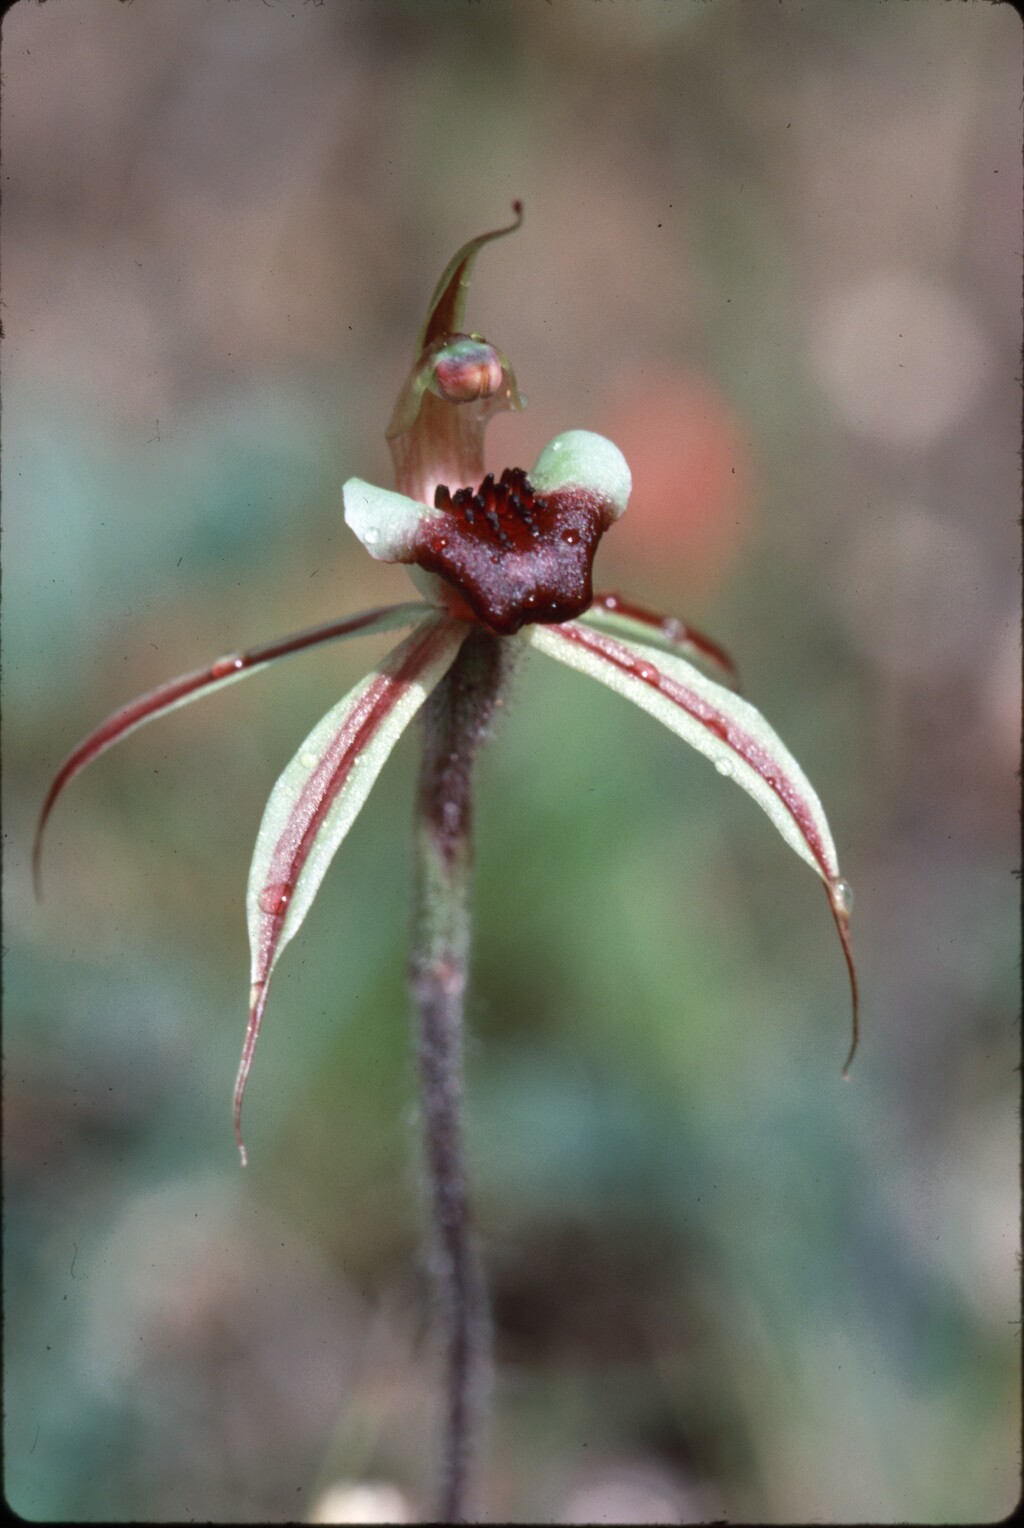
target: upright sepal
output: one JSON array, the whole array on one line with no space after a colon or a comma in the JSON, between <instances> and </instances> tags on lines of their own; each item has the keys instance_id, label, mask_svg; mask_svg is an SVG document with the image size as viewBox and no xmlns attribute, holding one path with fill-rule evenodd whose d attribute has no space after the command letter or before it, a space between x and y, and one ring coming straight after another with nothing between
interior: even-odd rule
<instances>
[{"instance_id":1,"label":"upright sepal","mask_svg":"<svg viewBox=\"0 0 1024 1528\"><path fill-rule=\"evenodd\" d=\"M432 504L436 486L443 482L453 489L478 483L484 472L483 440L486 423L493 413L525 406L510 365L504 355L480 334L465 331L465 314L469 283L476 256L484 245L516 230L522 221L522 204L515 202L516 222L472 239L460 249L447 266L432 297L417 342L413 365L399 394L387 431L399 490L417 500Z\"/></svg>"},{"instance_id":2,"label":"upright sepal","mask_svg":"<svg viewBox=\"0 0 1024 1528\"><path fill-rule=\"evenodd\" d=\"M363 805L384 763L413 716L453 661L469 628L438 616L422 624L373 671L324 716L303 743L273 788L259 829L249 878L247 913L252 963L249 1023L235 1090L234 1118L243 1164L246 1157L239 1130L245 1086L267 999L271 974L281 952L301 927L333 857Z\"/></svg>"},{"instance_id":3,"label":"upright sepal","mask_svg":"<svg viewBox=\"0 0 1024 1528\"><path fill-rule=\"evenodd\" d=\"M523 212L522 203L517 199L513 204L515 219L511 224L479 235L465 243L452 258L439 279L427 309L427 314L417 340L417 350L421 352L432 343L463 331L465 326L465 313L470 279L476 256L486 244L516 231L521 226Z\"/></svg>"}]
</instances>

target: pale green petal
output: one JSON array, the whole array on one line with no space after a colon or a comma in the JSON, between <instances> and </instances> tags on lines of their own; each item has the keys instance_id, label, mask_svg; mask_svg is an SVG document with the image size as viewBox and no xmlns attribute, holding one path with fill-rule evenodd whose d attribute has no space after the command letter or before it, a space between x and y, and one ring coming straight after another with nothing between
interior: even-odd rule
<instances>
[{"instance_id":1,"label":"pale green petal","mask_svg":"<svg viewBox=\"0 0 1024 1528\"><path fill-rule=\"evenodd\" d=\"M373 485L357 478L351 478L343 485L344 519L372 557L385 562L403 562L412 560L418 531L422 520L436 516L439 512L402 494Z\"/></svg>"},{"instance_id":2,"label":"pale green petal","mask_svg":"<svg viewBox=\"0 0 1024 1528\"><path fill-rule=\"evenodd\" d=\"M300 928L331 861L365 801L390 752L424 700L448 669L468 631L465 625L432 618L421 625L319 721L285 769L271 792L257 837L247 893L247 913L253 961L253 981L265 985L281 951ZM265 902L269 886L288 885L288 900L284 915L269 926ZM389 703L376 725L370 708L374 697L390 686ZM344 782L330 799L328 763L335 760ZM322 797L329 803L318 821L312 808ZM315 834L301 854L298 848L307 830Z\"/></svg>"},{"instance_id":3,"label":"pale green petal","mask_svg":"<svg viewBox=\"0 0 1024 1528\"><path fill-rule=\"evenodd\" d=\"M632 485L630 469L621 451L603 436L587 430L570 430L554 438L542 451L528 479L537 493L544 494L569 486L577 486L590 490L612 509L612 518L618 518L625 511Z\"/></svg>"},{"instance_id":4,"label":"pale green petal","mask_svg":"<svg viewBox=\"0 0 1024 1528\"><path fill-rule=\"evenodd\" d=\"M758 711L746 700L711 680L683 658L607 637L571 622L562 627L532 625L527 636L531 645L568 666L593 677L649 713L711 761L722 775L732 779L758 803L787 843L832 887L839 873L836 851L821 803L799 765ZM615 662L616 650L634 665L632 673ZM718 724L734 738L730 743L714 729ZM666 687L658 688L656 674L665 675ZM691 700L693 711L680 701L684 695Z\"/></svg>"}]
</instances>

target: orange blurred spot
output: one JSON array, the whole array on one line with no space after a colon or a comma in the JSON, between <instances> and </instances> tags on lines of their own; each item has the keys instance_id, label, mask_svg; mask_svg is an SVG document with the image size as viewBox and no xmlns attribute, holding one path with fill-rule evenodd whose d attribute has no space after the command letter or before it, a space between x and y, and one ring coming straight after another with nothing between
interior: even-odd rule
<instances>
[{"instance_id":1,"label":"orange blurred spot","mask_svg":"<svg viewBox=\"0 0 1024 1528\"><path fill-rule=\"evenodd\" d=\"M614 528L615 559L665 571L667 563L685 589L707 591L720 582L751 528L754 474L749 445L741 419L708 376L663 365L623 372L615 379L598 428L623 451L634 477L628 513Z\"/></svg>"}]
</instances>

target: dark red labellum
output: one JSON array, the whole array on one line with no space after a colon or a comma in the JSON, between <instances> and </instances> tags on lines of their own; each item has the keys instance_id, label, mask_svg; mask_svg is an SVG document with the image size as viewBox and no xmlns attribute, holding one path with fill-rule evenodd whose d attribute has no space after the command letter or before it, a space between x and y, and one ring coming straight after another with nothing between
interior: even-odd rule
<instances>
[{"instance_id":1,"label":"dark red labellum","mask_svg":"<svg viewBox=\"0 0 1024 1528\"><path fill-rule=\"evenodd\" d=\"M436 574L456 590L479 620L498 634L510 635L529 622L560 623L582 614L593 601L591 573L595 550L611 519L608 507L589 489L567 486L541 496L535 494L522 468L505 469L498 481L489 473L475 493L467 487L452 493L443 484L436 489L435 508L445 512L423 520L419 534L415 561L424 569Z\"/></svg>"}]
</instances>

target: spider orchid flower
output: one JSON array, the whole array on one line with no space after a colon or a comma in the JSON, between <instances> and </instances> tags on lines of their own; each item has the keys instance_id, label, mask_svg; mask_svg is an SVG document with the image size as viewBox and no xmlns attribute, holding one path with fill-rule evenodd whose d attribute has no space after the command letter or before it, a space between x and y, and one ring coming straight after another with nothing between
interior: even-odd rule
<instances>
[{"instance_id":1,"label":"spider orchid flower","mask_svg":"<svg viewBox=\"0 0 1024 1528\"><path fill-rule=\"evenodd\" d=\"M849 935L851 898L820 801L797 763L753 705L738 693L735 670L726 652L691 628L612 593L593 594L592 565L600 539L626 509L631 487L630 469L615 444L585 429L572 429L546 444L529 473L518 466L485 474L484 433L491 414L524 406L509 362L488 340L464 327L471 267L482 246L520 226L521 206L513 224L469 241L454 257L437 286L387 432L395 469L395 491L352 478L343 487L345 520L372 558L408 564L420 599L364 612L227 656L153 690L110 716L74 749L57 772L43 803L32 858L39 893L43 829L62 790L85 766L140 725L291 655L358 635L411 627L405 638L316 724L273 787L258 834L246 893L251 962L249 1017L234 1095L234 1125L243 1163L241 1105L277 959L301 927L330 864L392 750L416 713L423 709L423 756L416 821L416 889L410 983L419 1020L419 1070L436 1253L433 1271L448 1339L447 1437L438 1521L466 1520L470 1512L471 1442L481 1405L487 1341L486 1300L472 1239L460 1118L462 1001L468 970L472 768L514 660L534 650L604 684L660 721L744 789L824 884L846 961L852 996L853 1036L844 1076L857 1044L857 986Z\"/></svg>"},{"instance_id":2,"label":"spider orchid flower","mask_svg":"<svg viewBox=\"0 0 1024 1528\"><path fill-rule=\"evenodd\" d=\"M249 1017L234 1097L234 1122L242 1159L241 1106L275 963L304 921L330 863L398 739L474 632L545 655L607 686L663 723L747 792L824 883L847 965L853 1004L853 1036L844 1076L856 1047L858 997L849 933L851 898L820 801L798 764L754 706L737 693L735 669L724 650L674 617L662 617L613 593L593 595L591 566L601 537L626 509L632 483L626 461L612 442L584 429L569 430L547 444L529 473L518 467L484 475L483 437L492 413L525 406L507 359L481 335L464 331L464 314L471 270L480 247L520 226L521 206L512 225L480 236L459 249L438 284L418 340L416 358L387 428L398 492L350 478L343 487L345 520L372 558L408 564L422 599L360 613L224 657L156 688L111 715L73 750L56 773L44 801L32 853L37 892L40 896L43 830L60 793L86 765L138 727L184 704L256 673L281 658L347 638L411 626L411 633L316 724L273 787L258 834L246 894L252 966Z\"/></svg>"}]
</instances>

